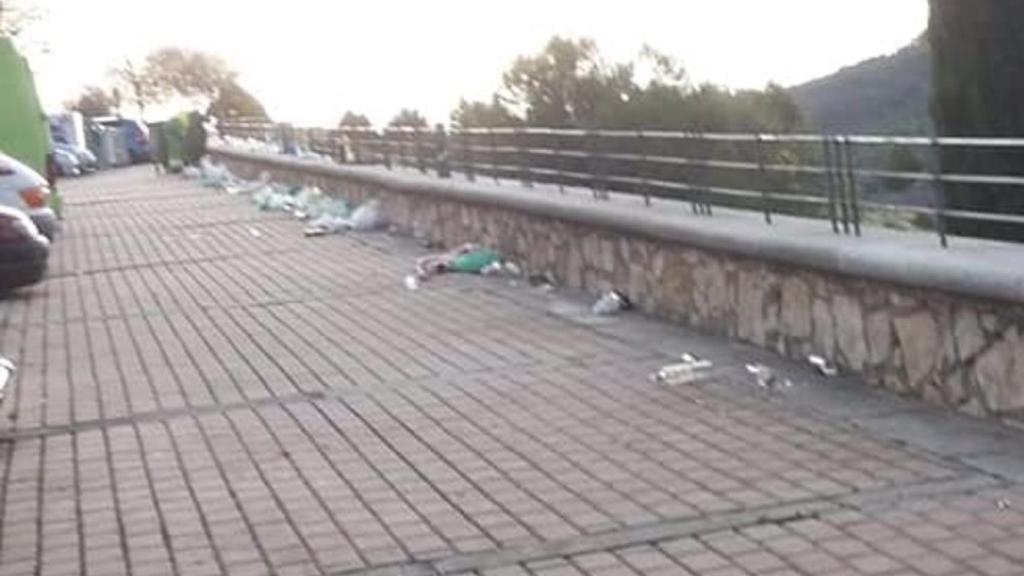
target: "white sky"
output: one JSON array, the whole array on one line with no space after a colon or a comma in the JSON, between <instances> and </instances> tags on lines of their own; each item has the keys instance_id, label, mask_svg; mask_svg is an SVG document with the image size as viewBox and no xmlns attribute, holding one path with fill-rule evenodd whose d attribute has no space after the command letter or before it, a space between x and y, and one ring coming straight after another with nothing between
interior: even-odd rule
<instances>
[{"instance_id":1,"label":"white sky","mask_svg":"<svg viewBox=\"0 0 1024 576\"><path fill-rule=\"evenodd\" d=\"M334 124L346 108L366 113L376 122L386 121L401 107L417 107L433 121L444 121L460 97L487 98L499 86L501 73L516 55L537 52L552 34L592 37L610 60L631 59L645 42L680 59L695 81L710 81L735 88L762 87L770 80L789 85L815 78L869 57L894 52L922 32L927 24L927 0L570 0L515 0L499 3L479 0L21 0L44 8L45 17L30 34L28 52L46 108L56 109L84 85L108 82L107 69L128 57L140 59L151 49L173 44L218 53L240 72L243 85L259 97L275 119L310 125Z\"/></svg>"}]
</instances>

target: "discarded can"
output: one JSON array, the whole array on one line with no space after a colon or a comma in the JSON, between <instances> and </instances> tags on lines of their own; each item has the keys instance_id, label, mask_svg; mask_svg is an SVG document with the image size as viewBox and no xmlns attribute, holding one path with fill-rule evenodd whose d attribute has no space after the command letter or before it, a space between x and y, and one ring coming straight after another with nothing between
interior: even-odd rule
<instances>
[{"instance_id":1,"label":"discarded can","mask_svg":"<svg viewBox=\"0 0 1024 576\"><path fill-rule=\"evenodd\" d=\"M13 377L15 370L15 366L13 362L6 358L0 357L0 402L2 402L4 398L6 389Z\"/></svg>"},{"instance_id":2,"label":"discarded can","mask_svg":"<svg viewBox=\"0 0 1024 576\"><path fill-rule=\"evenodd\" d=\"M808 356L808 361L811 365L815 366L820 374L827 376L834 376L838 374L838 369L832 365L823 357L815 355Z\"/></svg>"},{"instance_id":3,"label":"discarded can","mask_svg":"<svg viewBox=\"0 0 1024 576\"><path fill-rule=\"evenodd\" d=\"M629 309L632 305L628 298L617 290L612 290L604 293L600 299L593 305L592 312L596 315L611 315L623 310Z\"/></svg>"},{"instance_id":4,"label":"discarded can","mask_svg":"<svg viewBox=\"0 0 1024 576\"><path fill-rule=\"evenodd\" d=\"M713 365L711 361L700 359L690 354L683 354L681 363L667 365L662 367L651 376L652 381L669 385L675 385L694 382L700 379L708 369L710 369Z\"/></svg>"}]
</instances>

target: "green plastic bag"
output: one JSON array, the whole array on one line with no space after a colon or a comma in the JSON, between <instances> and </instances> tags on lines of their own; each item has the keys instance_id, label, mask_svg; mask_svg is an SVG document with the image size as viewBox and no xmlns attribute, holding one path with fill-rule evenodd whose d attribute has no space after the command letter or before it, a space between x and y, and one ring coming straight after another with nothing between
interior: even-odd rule
<instances>
[{"instance_id":1,"label":"green plastic bag","mask_svg":"<svg viewBox=\"0 0 1024 576\"><path fill-rule=\"evenodd\" d=\"M483 248L457 256L452 263L451 268L454 272L470 273L479 273L488 266L500 260L500 254L490 249Z\"/></svg>"}]
</instances>

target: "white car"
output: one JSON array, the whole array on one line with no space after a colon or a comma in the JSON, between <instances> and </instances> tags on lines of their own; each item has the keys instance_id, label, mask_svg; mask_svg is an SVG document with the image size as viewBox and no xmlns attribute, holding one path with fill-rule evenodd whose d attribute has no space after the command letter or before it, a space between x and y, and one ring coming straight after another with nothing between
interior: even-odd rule
<instances>
[{"instance_id":1,"label":"white car","mask_svg":"<svg viewBox=\"0 0 1024 576\"><path fill-rule=\"evenodd\" d=\"M57 230L57 218L50 205L50 190L46 180L32 169L0 151L0 205L18 209L28 215L41 233L52 240Z\"/></svg>"}]
</instances>

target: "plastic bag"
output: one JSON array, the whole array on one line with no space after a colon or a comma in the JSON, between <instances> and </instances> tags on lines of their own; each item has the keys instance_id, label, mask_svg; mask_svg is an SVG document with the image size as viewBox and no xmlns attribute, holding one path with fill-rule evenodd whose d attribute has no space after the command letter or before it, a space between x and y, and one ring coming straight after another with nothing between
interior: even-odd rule
<instances>
[{"instance_id":1,"label":"plastic bag","mask_svg":"<svg viewBox=\"0 0 1024 576\"><path fill-rule=\"evenodd\" d=\"M351 229L359 231L366 231L378 229L386 226L386 221L380 212L379 203L375 200L371 200L357 208L352 214L349 223Z\"/></svg>"},{"instance_id":2,"label":"plastic bag","mask_svg":"<svg viewBox=\"0 0 1024 576\"><path fill-rule=\"evenodd\" d=\"M500 253L483 247L478 249L456 256L452 262L451 266L451 270L455 272L468 273L480 273L496 264L500 266Z\"/></svg>"}]
</instances>

